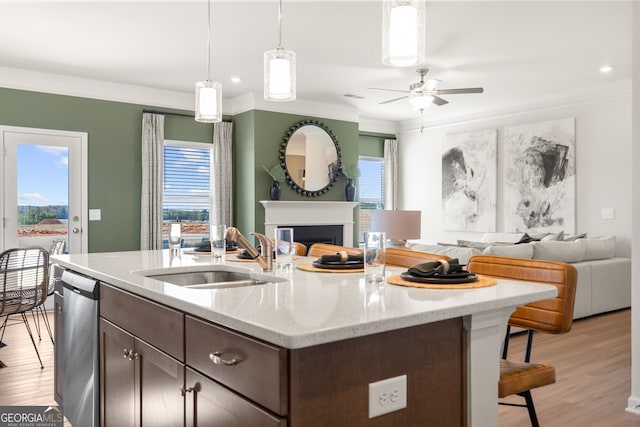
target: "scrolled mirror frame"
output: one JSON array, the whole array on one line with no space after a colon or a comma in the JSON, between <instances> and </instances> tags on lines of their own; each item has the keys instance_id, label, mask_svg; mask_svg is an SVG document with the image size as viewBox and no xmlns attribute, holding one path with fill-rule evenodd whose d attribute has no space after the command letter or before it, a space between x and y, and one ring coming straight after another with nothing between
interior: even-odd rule
<instances>
[{"instance_id":1,"label":"scrolled mirror frame","mask_svg":"<svg viewBox=\"0 0 640 427\"><path fill-rule=\"evenodd\" d=\"M341 172L342 162L341 150L337 138L331 129L322 122L316 120L306 119L295 124L289 128L282 139L279 158L281 165L285 171L285 177L286 181L291 188L299 194L308 197L316 197L326 193L331 189L336 182ZM289 173L286 163L286 149L292 135L301 128L308 125L319 127L327 133L331 139L336 149L337 159L338 164L336 172L328 184L324 187L318 190L308 190L299 186L292 178Z\"/></svg>"}]
</instances>

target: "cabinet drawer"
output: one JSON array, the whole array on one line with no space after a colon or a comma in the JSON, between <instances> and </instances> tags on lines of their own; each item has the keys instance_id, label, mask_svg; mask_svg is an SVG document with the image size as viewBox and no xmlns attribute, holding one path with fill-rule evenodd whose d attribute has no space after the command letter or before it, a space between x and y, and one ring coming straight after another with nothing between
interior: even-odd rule
<instances>
[{"instance_id":1,"label":"cabinet drawer","mask_svg":"<svg viewBox=\"0 0 640 427\"><path fill-rule=\"evenodd\" d=\"M180 312L139 297L132 294L101 283L100 298L100 316L147 342L152 344L180 361L184 362L184 315Z\"/></svg>"},{"instance_id":2,"label":"cabinet drawer","mask_svg":"<svg viewBox=\"0 0 640 427\"><path fill-rule=\"evenodd\" d=\"M186 364L196 369L237 392L280 415L286 415L288 386L287 375L287 350L272 346L189 316L185 317ZM217 364L212 360L218 355Z\"/></svg>"},{"instance_id":3,"label":"cabinet drawer","mask_svg":"<svg viewBox=\"0 0 640 427\"><path fill-rule=\"evenodd\" d=\"M185 396L186 420L186 426L229 427L244 427L249 426L272 427L287 427L287 422L286 418L277 417L213 381L188 368L186 368L186 383L189 391Z\"/></svg>"}]
</instances>

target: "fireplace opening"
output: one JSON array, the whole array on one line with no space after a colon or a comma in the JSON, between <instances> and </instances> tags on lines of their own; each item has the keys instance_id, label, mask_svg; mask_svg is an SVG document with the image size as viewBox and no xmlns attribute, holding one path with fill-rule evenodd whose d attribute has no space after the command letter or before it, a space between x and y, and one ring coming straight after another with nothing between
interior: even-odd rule
<instances>
[{"instance_id":1,"label":"fireplace opening","mask_svg":"<svg viewBox=\"0 0 640 427\"><path fill-rule=\"evenodd\" d=\"M339 245L343 245L343 225L307 225L303 226L297 225L280 225L277 227L289 227L294 229L294 241L305 244L308 248L315 243L321 243Z\"/></svg>"}]
</instances>

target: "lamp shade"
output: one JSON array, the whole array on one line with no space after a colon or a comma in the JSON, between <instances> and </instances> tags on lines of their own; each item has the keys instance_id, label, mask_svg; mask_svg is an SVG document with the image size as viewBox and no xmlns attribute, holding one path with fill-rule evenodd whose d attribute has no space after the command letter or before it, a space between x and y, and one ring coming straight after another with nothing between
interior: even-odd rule
<instances>
[{"instance_id":1,"label":"lamp shade","mask_svg":"<svg viewBox=\"0 0 640 427\"><path fill-rule=\"evenodd\" d=\"M385 232L388 239L398 241L404 241L408 239L417 239L421 237L421 211L395 210L371 210L371 231Z\"/></svg>"},{"instance_id":2,"label":"lamp shade","mask_svg":"<svg viewBox=\"0 0 640 427\"><path fill-rule=\"evenodd\" d=\"M296 99L296 61L295 52L280 48L268 51L264 53L264 99L271 101L291 101Z\"/></svg>"},{"instance_id":3,"label":"lamp shade","mask_svg":"<svg viewBox=\"0 0 640 427\"><path fill-rule=\"evenodd\" d=\"M383 0L382 55L382 62L386 65L401 67L413 66L424 62L426 57L425 52L425 5L424 0Z\"/></svg>"},{"instance_id":4,"label":"lamp shade","mask_svg":"<svg viewBox=\"0 0 640 427\"><path fill-rule=\"evenodd\" d=\"M428 108L432 105L434 98L433 96L425 94L413 94L409 96L409 102L413 108L419 110L423 110Z\"/></svg>"},{"instance_id":5,"label":"lamp shade","mask_svg":"<svg viewBox=\"0 0 640 427\"><path fill-rule=\"evenodd\" d=\"M195 120L199 122L212 123L221 122L222 118L221 105L222 92L220 83L209 80L196 82L195 105Z\"/></svg>"}]
</instances>

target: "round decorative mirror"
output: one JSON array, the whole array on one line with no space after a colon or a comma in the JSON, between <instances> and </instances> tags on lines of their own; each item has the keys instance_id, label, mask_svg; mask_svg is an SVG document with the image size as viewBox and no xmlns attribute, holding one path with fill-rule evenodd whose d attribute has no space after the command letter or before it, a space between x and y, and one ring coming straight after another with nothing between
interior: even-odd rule
<instances>
[{"instance_id":1,"label":"round decorative mirror","mask_svg":"<svg viewBox=\"0 0 640 427\"><path fill-rule=\"evenodd\" d=\"M315 120L304 120L290 127L283 138L280 151L280 160L285 172L287 182L296 192L306 196L314 197L327 192L336 182L341 166L341 155L339 145L333 132L324 124Z\"/></svg>"}]
</instances>

